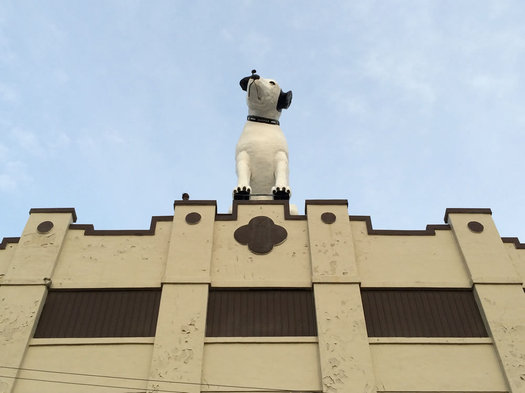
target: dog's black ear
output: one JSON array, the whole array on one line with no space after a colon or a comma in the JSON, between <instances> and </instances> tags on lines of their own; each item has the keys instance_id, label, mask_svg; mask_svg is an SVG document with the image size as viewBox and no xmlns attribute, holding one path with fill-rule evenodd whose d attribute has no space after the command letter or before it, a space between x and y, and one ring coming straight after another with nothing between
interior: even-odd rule
<instances>
[{"instance_id":1,"label":"dog's black ear","mask_svg":"<svg viewBox=\"0 0 525 393\"><path fill-rule=\"evenodd\" d=\"M290 105L292 100L292 91L289 91L285 93L281 90L276 109L279 111L289 108Z\"/></svg>"},{"instance_id":2,"label":"dog's black ear","mask_svg":"<svg viewBox=\"0 0 525 393\"><path fill-rule=\"evenodd\" d=\"M247 89L248 84L249 80L252 77L245 77L241 79L240 82L239 82L242 89L242 90L246 91Z\"/></svg>"}]
</instances>

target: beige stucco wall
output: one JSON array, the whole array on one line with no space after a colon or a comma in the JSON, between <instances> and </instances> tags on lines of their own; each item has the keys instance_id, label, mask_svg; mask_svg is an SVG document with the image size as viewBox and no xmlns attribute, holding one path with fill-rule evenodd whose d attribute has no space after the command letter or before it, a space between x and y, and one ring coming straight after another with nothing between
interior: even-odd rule
<instances>
[{"instance_id":1,"label":"beige stucco wall","mask_svg":"<svg viewBox=\"0 0 525 393\"><path fill-rule=\"evenodd\" d=\"M346 204L336 204L328 206L315 204L311 205L307 205L307 214L310 256L312 268L312 281L315 283L355 283L359 282L359 276L356 264L354 242L352 233L348 218L348 209ZM328 214L333 215L335 221L331 223L325 223L322 219L322 214Z\"/></svg>"},{"instance_id":2,"label":"beige stucco wall","mask_svg":"<svg viewBox=\"0 0 525 393\"><path fill-rule=\"evenodd\" d=\"M53 277L53 288L59 288L148 287L160 287L161 279L165 268L172 222L158 222L154 235L138 236L85 236L83 230L74 229L68 231Z\"/></svg>"},{"instance_id":3,"label":"beige stucco wall","mask_svg":"<svg viewBox=\"0 0 525 393\"><path fill-rule=\"evenodd\" d=\"M314 285L320 354L320 364L322 375L323 392L371 393L375 392L376 383L372 369L372 365L359 287L356 283L347 285L320 283Z\"/></svg>"},{"instance_id":4,"label":"beige stucco wall","mask_svg":"<svg viewBox=\"0 0 525 393\"><path fill-rule=\"evenodd\" d=\"M374 235L368 235L365 222L359 221L352 221L351 223L356 250L356 258L362 286L367 287L461 287L466 288L472 285L463 263L461 253L458 247L453 234L451 230L437 230L435 235L424 236Z\"/></svg>"},{"instance_id":5,"label":"beige stucco wall","mask_svg":"<svg viewBox=\"0 0 525 393\"><path fill-rule=\"evenodd\" d=\"M370 345L378 391L393 392L420 392L424 391L439 392L451 391L456 392L507 392L507 387L499 366L498 359L491 344L379 344Z\"/></svg>"},{"instance_id":6,"label":"beige stucco wall","mask_svg":"<svg viewBox=\"0 0 525 393\"><path fill-rule=\"evenodd\" d=\"M149 390L162 389L170 389L171 385L159 381L169 381L197 383L201 380L205 331L208 288L207 284L165 284L163 288L153 352L149 373L149 377L152 381L148 386ZM185 385L184 392L198 393L201 388L197 385Z\"/></svg>"},{"instance_id":7,"label":"beige stucco wall","mask_svg":"<svg viewBox=\"0 0 525 393\"><path fill-rule=\"evenodd\" d=\"M316 203L307 207L308 217L288 218L282 204L239 204L236 215L216 217L213 203L177 203L173 221L158 221L153 235L85 235L82 229L69 229L70 214L31 214L19 244L9 244L0 253L0 296L5 311L0 318L1 360L17 366L119 375L184 382L199 382L326 392L434 391L520 392L522 385L525 319L523 285L525 274L525 251L501 241L489 214L450 214L452 229L437 230L434 235L368 234L365 221L349 221L345 203ZM46 285L54 288L163 287L156 337L146 344L127 340L80 344L65 340L62 344L34 345L24 354L47 290ZM367 337L359 287L406 287L471 288L474 284L483 316L494 340L438 342L423 339L409 343L372 340ZM204 337L208 286L221 287L314 287L319 338L251 339L210 340ZM287 239L265 255L257 255L235 240L234 232L257 216L266 216L287 230ZM200 385L173 388L170 384L136 382L141 389L160 387L198 393ZM36 233L35 228L42 220L52 220L56 227L48 234ZM37 382L19 381L14 392L34 393ZM487 232L473 234L465 225L472 220L482 222ZM337 218L334 224L326 224L320 219L322 212L333 212ZM50 391L85 392L79 387L64 385ZM202 215L198 223L186 223L186 216L194 211ZM209 386L201 388L208 391L231 391L236 389Z\"/></svg>"},{"instance_id":8,"label":"beige stucco wall","mask_svg":"<svg viewBox=\"0 0 525 393\"><path fill-rule=\"evenodd\" d=\"M170 240L170 246L168 252L168 260L163 280L166 283L210 283L210 264L212 251L213 237L213 231L215 216L215 206L211 205L196 206L194 205L177 205L175 211ZM186 216L196 214L200 217L198 223L187 223Z\"/></svg>"},{"instance_id":9,"label":"beige stucco wall","mask_svg":"<svg viewBox=\"0 0 525 393\"><path fill-rule=\"evenodd\" d=\"M0 251L0 279L4 276L11 261L15 252L17 245L17 243L8 243L5 249L1 250Z\"/></svg>"},{"instance_id":10,"label":"beige stucco wall","mask_svg":"<svg viewBox=\"0 0 525 393\"><path fill-rule=\"evenodd\" d=\"M525 288L525 249L517 249L514 244L510 243L505 243L504 245L507 253L517 273L520 277L523 282Z\"/></svg>"},{"instance_id":11,"label":"beige stucco wall","mask_svg":"<svg viewBox=\"0 0 525 393\"><path fill-rule=\"evenodd\" d=\"M319 233L334 240L337 233L347 233L352 239L350 252L354 253L357 270L346 272L349 282L359 282L365 287L471 287L472 283L454 232L450 230L437 230L435 235L426 236L382 235L369 235L364 221L344 223L341 217L332 225L323 224L318 217L310 220L286 220L283 205L239 205L237 221L215 221L215 207L177 206L181 212L174 222L157 222L155 234L144 236L85 236L82 229L68 229L59 245L58 256L52 279L53 288L140 287L159 286L165 273L165 281L177 281L177 271L165 271L168 255L179 255L178 259L195 259L195 250L205 250L204 243L189 246L184 234L194 238L206 237L205 232L210 228L210 255L203 254L203 269L209 269L201 282L211 281L213 286L245 286L248 280L251 286L311 286L313 270L321 266L313 266L312 255L325 255L315 250L324 242L316 239L317 246L311 249L310 237ZM257 255L250 252L247 246L239 244L233 237L234 231L259 214L267 216L288 230L288 238L266 255ZM6 250L0 250L0 278L6 274L18 248L27 248L29 236L33 236L36 243L54 234L43 235L34 233L23 236L21 244L7 244ZM501 246L523 283L525 275L525 251L508 243ZM204 218L201 223L191 226L184 222L185 213L200 210ZM311 216L323 211L338 211L332 206L309 206ZM331 266L348 251L342 249L333 260L327 260L326 265ZM55 215L52 219L69 223L68 215ZM32 214L34 225L44 219ZM490 219L490 215L477 215L475 219ZM185 245L179 251L176 244ZM340 241L327 244L339 245ZM179 234L173 234L174 227ZM169 253L170 244L174 249ZM352 257L344 257L345 262ZM212 221L211 227L206 223Z\"/></svg>"},{"instance_id":12,"label":"beige stucco wall","mask_svg":"<svg viewBox=\"0 0 525 393\"><path fill-rule=\"evenodd\" d=\"M20 287L18 286L6 286L0 286L0 366L4 366L18 368L22 364L28 344L33 334L36 322L41 311L46 294L46 289L44 285L36 285ZM10 392L15 381L13 378L0 378L0 393ZM4 375L11 376L16 375L16 371L9 369L0 368L0 372Z\"/></svg>"},{"instance_id":13,"label":"beige stucco wall","mask_svg":"<svg viewBox=\"0 0 525 393\"><path fill-rule=\"evenodd\" d=\"M252 390L256 387L271 389L317 391L321 391L318 347L317 343L261 343L221 343L205 344L202 380L204 385L202 391L221 391ZM212 384L233 385L252 388L243 388L239 389L215 386Z\"/></svg>"},{"instance_id":14,"label":"beige stucco wall","mask_svg":"<svg viewBox=\"0 0 525 393\"><path fill-rule=\"evenodd\" d=\"M312 278L307 227L306 220L285 220L283 205L240 205L238 209L238 219L234 221L216 221L213 243L212 266L212 286L244 287L249 286L292 286L307 287L311 286ZM282 244L275 246L271 252L265 255L258 255L251 252L246 245L242 245L235 240L233 235L236 229L249 223L250 219L257 216L266 216L271 218L275 224L284 227L289 235Z\"/></svg>"},{"instance_id":15,"label":"beige stucco wall","mask_svg":"<svg viewBox=\"0 0 525 393\"><path fill-rule=\"evenodd\" d=\"M35 213L30 215L4 276L0 282L0 284L13 285L39 285L43 284L48 285L53 275L56 264L64 243L65 237L72 219L72 213ZM53 227L44 233L38 232L38 227L41 223L49 221L53 223Z\"/></svg>"},{"instance_id":16,"label":"beige stucco wall","mask_svg":"<svg viewBox=\"0 0 525 393\"><path fill-rule=\"evenodd\" d=\"M80 385L85 384L117 386L127 388L136 388L145 389L146 387L153 346L152 344L108 344L97 345L39 345L29 347L27 354L22 365L24 369L55 370L63 372L101 375L128 378L136 378L143 379L142 381L130 380L119 378L108 378L92 377L85 375L71 375L30 371L21 371L18 377L55 381L71 382L73 384L65 384L26 380L21 379L16 382L14 393L86 393L105 393L109 391L127 391L104 387ZM136 391L133 389L128 389L128 391Z\"/></svg>"},{"instance_id":17,"label":"beige stucco wall","mask_svg":"<svg viewBox=\"0 0 525 393\"><path fill-rule=\"evenodd\" d=\"M521 285L477 284L475 290L482 314L494 343L501 363L505 371L507 382L513 392L525 392L525 295Z\"/></svg>"},{"instance_id":18,"label":"beige stucco wall","mask_svg":"<svg viewBox=\"0 0 525 393\"><path fill-rule=\"evenodd\" d=\"M448 215L448 220L453 229L454 236L461 251L462 256L469 275L473 283L522 283L512 263L490 214L484 214L474 213L470 214L462 213L452 213ZM469 222L476 222L482 224L483 228L481 232L477 233L468 228Z\"/></svg>"}]
</instances>

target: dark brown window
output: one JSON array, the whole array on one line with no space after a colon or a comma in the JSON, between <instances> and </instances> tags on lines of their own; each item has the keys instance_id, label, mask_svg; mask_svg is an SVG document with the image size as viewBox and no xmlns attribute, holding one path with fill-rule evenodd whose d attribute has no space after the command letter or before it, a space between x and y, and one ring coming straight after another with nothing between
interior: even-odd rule
<instances>
[{"instance_id":1,"label":"dark brown window","mask_svg":"<svg viewBox=\"0 0 525 393\"><path fill-rule=\"evenodd\" d=\"M154 289L81 290L51 290L48 294L35 334L34 338L73 338L96 337L150 337L155 335L156 326L160 300L161 290L156 288Z\"/></svg>"},{"instance_id":2,"label":"dark brown window","mask_svg":"<svg viewBox=\"0 0 525 393\"><path fill-rule=\"evenodd\" d=\"M302 336L317 336L317 331L313 291L309 289L211 289L209 294L206 331L206 336L211 337Z\"/></svg>"},{"instance_id":3,"label":"dark brown window","mask_svg":"<svg viewBox=\"0 0 525 393\"><path fill-rule=\"evenodd\" d=\"M372 337L486 337L487 333L474 297L471 290L443 289L362 289L362 298L368 335Z\"/></svg>"}]
</instances>

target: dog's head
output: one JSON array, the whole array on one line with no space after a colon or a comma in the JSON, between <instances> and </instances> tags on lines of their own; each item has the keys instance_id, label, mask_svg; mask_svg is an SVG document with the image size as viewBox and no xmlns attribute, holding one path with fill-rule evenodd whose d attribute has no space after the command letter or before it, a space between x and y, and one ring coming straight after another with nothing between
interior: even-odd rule
<instances>
[{"instance_id":1,"label":"dog's head","mask_svg":"<svg viewBox=\"0 0 525 393\"><path fill-rule=\"evenodd\" d=\"M240 84L241 88L247 92L247 102L250 115L259 116L277 120L279 119L282 109L286 109L290 106L292 99L292 91L284 93L275 80L262 78L252 70L252 75L241 79Z\"/></svg>"}]
</instances>

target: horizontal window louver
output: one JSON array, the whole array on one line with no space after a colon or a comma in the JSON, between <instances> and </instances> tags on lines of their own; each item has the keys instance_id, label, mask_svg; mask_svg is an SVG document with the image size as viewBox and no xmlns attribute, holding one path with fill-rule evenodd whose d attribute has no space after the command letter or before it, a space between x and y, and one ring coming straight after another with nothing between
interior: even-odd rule
<instances>
[{"instance_id":1,"label":"horizontal window louver","mask_svg":"<svg viewBox=\"0 0 525 393\"><path fill-rule=\"evenodd\" d=\"M150 337L155 335L161 293L161 289L136 289L120 290L53 290L49 292L35 333L35 338L76 338L99 337Z\"/></svg>"},{"instance_id":2,"label":"horizontal window louver","mask_svg":"<svg viewBox=\"0 0 525 393\"><path fill-rule=\"evenodd\" d=\"M372 337L487 337L487 333L474 297L471 290L422 290L380 289L363 289L361 293L368 335Z\"/></svg>"},{"instance_id":3,"label":"horizontal window louver","mask_svg":"<svg viewBox=\"0 0 525 393\"><path fill-rule=\"evenodd\" d=\"M206 337L247 337L280 336L317 336L317 331L313 291L309 289L251 289L235 290L211 289L209 294L206 331Z\"/></svg>"}]
</instances>

